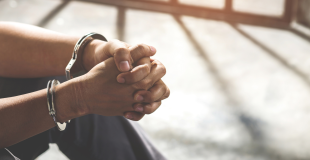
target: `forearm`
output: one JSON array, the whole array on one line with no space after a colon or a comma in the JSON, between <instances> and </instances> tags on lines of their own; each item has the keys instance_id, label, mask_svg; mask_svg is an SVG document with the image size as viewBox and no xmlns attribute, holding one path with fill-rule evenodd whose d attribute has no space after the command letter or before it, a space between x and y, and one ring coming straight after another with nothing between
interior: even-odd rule
<instances>
[{"instance_id":1,"label":"forearm","mask_svg":"<svg viewBox=\"0 0 310 160\"><path fill-rule=\"evenodd\" d=\"M12 145L35 135L45 131L55 126L55 124L52 118L49 114L47 104L46 89L39 91L19 96L1 99L0 100L0 127L1 125L0 134L0 148L3 148ZM80 116L82 116L72 110L72 103L74 100L70 96L72 92L68 83L63 83L56 87L55 105L57 113L57 121L63 122Z\"/></svg>"},{"instance_id":2,"label":"forearm","mask_svg":"<svg viewBox=\"0 0 310 160\"><path fill-rule=\"evenodd\" d=\"M50 76L63 75L65 74L65 68L71 58L73 49L75 44L78 40L78 37L69 36L30 25L8 22L0 22L0 69L0 76L5 77L30 78Z\"/></svg>"}]
</instances>

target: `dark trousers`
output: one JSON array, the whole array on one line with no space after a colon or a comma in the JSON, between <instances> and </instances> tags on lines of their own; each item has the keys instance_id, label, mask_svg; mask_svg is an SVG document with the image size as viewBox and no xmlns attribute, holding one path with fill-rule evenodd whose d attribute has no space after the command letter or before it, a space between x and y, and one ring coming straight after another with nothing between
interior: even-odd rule
<instances>
[{"instance_id":1,"label":"dark trousers","mask_svg":"<svg viewBox=\"0 0 310 160\"><path fill-rule=\"evenodd\" d=\"M39 134L7 148L17 157L23 160L33 160L49 148L49 143L56 143L61 151L70 159L75 160L161 160L165 159L156 149L145 136L142 130L137 123L129 121L123 117L108 117L97 115L88 115L74 119L73 119L67 127L65 131L61 132L54 128ZM0 98L11 97L27 93L46 88L47 81L55 77L30 79L23 79L1 78L0 76ZM7 153L4 149L0 149L0 158L1 160L1 155L9 157ZM64 81L65 77L56 77L60 81Z\"/></svg>"}]
</instances>

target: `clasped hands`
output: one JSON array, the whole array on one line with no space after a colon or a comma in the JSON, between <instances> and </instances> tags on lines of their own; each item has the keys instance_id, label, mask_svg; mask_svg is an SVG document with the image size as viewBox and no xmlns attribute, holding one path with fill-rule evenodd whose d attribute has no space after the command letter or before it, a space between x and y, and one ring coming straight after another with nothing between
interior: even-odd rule
<instances>
[{"instance_id":1,"label":"clasped hands","mask_svg":"<svg viewBox=\"0 0 310 160\"><path fill-rule=\"evenodd\" d=\"M112 40L108 42L104 42L99 40L92 40L86 47L84 51L81 63L86 70L90 70L87 74L73 79L67 82L71 86L72 100L72 110L80 116L88 114L97 114L107 116L124 116L131 120L138 121L146 114L152 114L161 104L161 100L169 97L170 91L169 89L161 79L165 75L166 70L163 64L157 60L149 58L156 53L156 48L143 44L135 45L133 46L117 40Z\"/></svg>"}]
</instances>

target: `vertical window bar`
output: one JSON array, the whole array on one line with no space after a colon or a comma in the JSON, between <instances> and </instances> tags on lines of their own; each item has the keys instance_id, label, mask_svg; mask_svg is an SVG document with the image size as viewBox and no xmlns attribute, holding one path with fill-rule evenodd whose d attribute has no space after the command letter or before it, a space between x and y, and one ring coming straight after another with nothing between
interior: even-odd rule
<instances>
[{"instance_id":1,"label":"vertical window bar","mask_svg":"<svg viewBox=\"0 0 310 160\"><path fill-rule=\"evenodd\" d=\"M293 15L295 7L297 6L294 6L298 3L297 2L296 0L286 0L285 2L285 6L283 7L285 7L283 15L283 20L288 23L290 23L293 19L294 13Z\"/></svg>"},{"instance_id":2,"label":"vertical window bar","mask_svg":"<svg viewBox=\"0 0 310 160\"><path fill-rule=\"evenodd\" d=\"M224 10L227 12L232 12L233 0L226 0L225 2L225 6Z\"/></svg>"}]
</instances>

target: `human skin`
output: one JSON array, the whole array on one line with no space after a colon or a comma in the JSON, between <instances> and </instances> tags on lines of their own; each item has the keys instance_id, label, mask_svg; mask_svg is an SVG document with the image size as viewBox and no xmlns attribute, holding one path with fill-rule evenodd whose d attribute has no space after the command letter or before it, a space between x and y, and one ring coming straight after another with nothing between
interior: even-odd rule
<instances>
[{"instance_id":1,"label":"human skin","mask_svg":"<svg viewBox=\"0 0 310 160\"><path fill-rule=\"evenodd\" d=\"M144 114L149 114L155 111L161 105L161 100L167 98L170 93L169 88L160 80L165 73L165 68L159 61L148 58L155 54L156 50L152 47L143 44L132 46L117 40L106 42L95 40L87 45L82 57L78 57L78 61L75 70L85 68L90 71L86 74L61 84L56 87L56 92L55 105L57 113L57 120L61 122L88 114L98 114L106 116L118 116L123 115L128 118L134 120L138 120L142 118ZM77 37L72 37L49 31L31 26L14 23L0 22L0 58L0 76L4 77L27 78L64 75L64 69L71 57L73 48L78 39ZM1 128L0 135L0 149L12 145L51 128L56 126L49 114L47 109L46 90L41 90L35 92L14 97L0 99L0 124Z\"/></svg>"},{"instance_id":2,"label":"human skin","mask_svg":"<svg viewBox=\"0 0 310 160\"><path fill-rule=\"evenodd\" d=\"M64 75L64 69L71 58L73 48L79 37L69 36L30 25L11 22L0 22L0 58L0 76L4 77L23 78L31 78ZM80 70L84 69L89 70L97 64L105 60L110 57L114 57L115 62L117 67L120 71L124 72L117 77L117 81L121 83L132 83L137 82L145 77L149 74L148 70L150 70L150 62L144 61L145 63L137 69L130 70L135 62L136 61L144 57L148 57L153 55L157 52L155 48L144 44L133 45L133 46L117 40L112 40L108 42L97 40L92 40L86 47L83 54L78 56L76 64L72 70ZM146 108L159 108L160 102L141 105L135 105L136 111L141 112ZM163 83L159 83L151 89L154 92L150 93L143 92L148 96L157 97L155 90L168 87ZM125 113L125 117L139 117L138 120L144 116L131 111L130 113ZM159 73L165 73L165 68L156 67L160 76L164 75Z\"/></svg>"}]
</instances>

